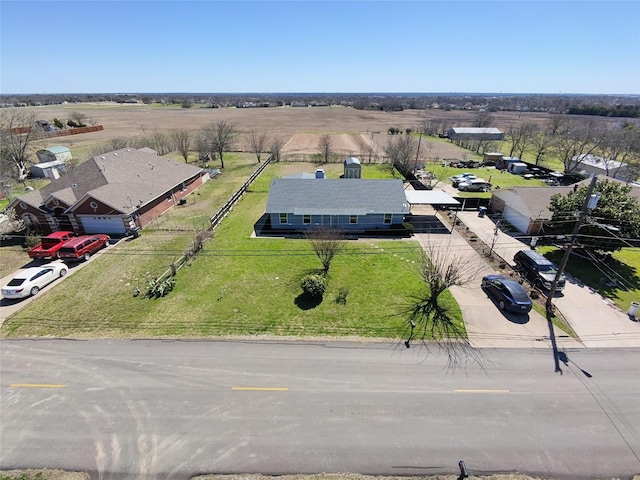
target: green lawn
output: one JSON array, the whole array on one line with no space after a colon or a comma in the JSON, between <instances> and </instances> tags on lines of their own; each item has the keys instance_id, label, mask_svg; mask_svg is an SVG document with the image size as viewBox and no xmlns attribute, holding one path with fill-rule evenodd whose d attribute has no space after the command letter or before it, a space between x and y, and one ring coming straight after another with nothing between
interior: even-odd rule
<instances>
[{"instance_id":1,"label":"green lawn","mask_svg":"<svg viewBox=\"0 0 640 480\"><path fill-rule=\"evenodd\" d=\"M497 187L501 189L517 186L547 186L544 182L538 179L533 179L527 180L520 175L516 175L499 170L497 170L493 167L467 168L462 169L453 167L442 167L441 164L426 164L426 170L431 171L441 180L440 184L451 184L449 178L455 175L463 173L471 173L483 179L492 183L494 191ZM471 197L490 198L492 192L459 192L459 197Z\"/></svg>"},{"instance_id":2,"label":"green lawn","mask_svg":"<svg viewBox=\"0 0 640 480\"><path fill-rule=\"evenodd\" d=\"M152 300L133 296L136 286L143 291L148 280L161 274L187 247L200 223L213 213L254 167L249 159L229 160L229 169L188 198L186 209L174 208L137 240L123 241L6 321L1 334L8 336L129 337L161 337L174 336L197 337L245 335L314 336L344 336L396 338L406 334L406 319L402 312L425 286L418 277L413 258L420 245L410 240L349 241L346 250L334 260L329 273L329 286L322 302L316 305L301 296L300 279L322 267L306 240L273 238L252 238L253 224L264 212L270 179L281 175L289 165L275 164L269 166L239 203L217 228L214 236L199 255L178 272L176 288L166 297ZM463 326L460 309L448 291L442 298L459 324ZM342 165L324 165L328 178L339 175ZM345 305L335 301L340 288L349 288ZM362 166L367 170L365 176L383 175L377 166Z\"/></svg>"},{"instance_id":3,"label":"green lawn","mask_svg":"<svg viewBox=\"0 0 640 480\"><path fill-rule=\"evenodd\" d=\"M603 264L573 255L570 258L565 271L578 278L588 286L595 290L604 297L609 299L626 312L632 301L640 302L640 248L625 248L620 251L613 253L612 258ZM564 252L554 247L543 246L536 249L555 263L560 264ZM617 286L606 285L609 279L616 279Z\"/></svg>"}]
</instances>

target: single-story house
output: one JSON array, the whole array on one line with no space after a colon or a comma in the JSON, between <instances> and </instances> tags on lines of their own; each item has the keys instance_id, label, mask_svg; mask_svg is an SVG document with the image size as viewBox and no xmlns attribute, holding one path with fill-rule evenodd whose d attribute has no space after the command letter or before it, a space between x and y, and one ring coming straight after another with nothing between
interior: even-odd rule
<instances>
[{"instance_id":1,"label":"single-story house","mask_svg":"<svg viewBox=\"0 0 640 480\"><path fill-rule=\"evenodd\" d=\"M127 231L136 227L142 228L210 179L206 170L160 156L152 150L143 151L130 148L125 148L93 157L39 190L31 191L16 198L7 207L15 209L17 216L29 226L40 228L45 235L58 230L70 230L80 234L87 233L104 233L112 235L125 235Z\"/></svg>"},{"instance_id":2,"label":"single-story house","mask_svg":"<svg viewBox=\"0 0 640 480\"><path fill-rule=\"evenodd\" d=\"M40 163L46 163L50 162L59 161L65 162L72 159L72 155L68 147L60 146L51 146L37 151L36 154Z\"/></svg>"},{"instance_id":3,"label":"single-story house","mask_svg":"<svg viewBox=\"0 0 640 480\"><path fill-rule=\"evenodd\" d=\"M491 141L498 140L503 140L504 136L503 132L496 128L458 127L454 127L449 130L448 135L449 139L454 140L473 140L480 141L487 140Z\"/></svg>"},{"instance_id":4,"label":"single-story house","mask_svg":"<svg viewBox=\"0 0 640 480\"><path fill-rule=\"evenodd\" d=\"M502 214L502 218L510 223L520 232L526 235L536 235L541 233L544 222L551 219L552 213L549 208L552 195L559 194L565 195L572 191L574 187L570 186L563 187L559 186L545 187L525 186L494 190L489 205L491 211Z\"/></svg>"},{"instance_id":5,"label":"single-story house","mask_svg":"<svg viewBox=\"0 0 640 480\"><path fill-rule=\"evenodd\" d=\"M295 231L301 231L320 226L331 226L355 233L380 229L388 229L395 225L401 225L410 208L405 194L402 180L360 179L306 179L285 178L272 180L265 214L269 217L272 229Z\"/></svg>"},{"instance_id":6,"label":"single-story house","mask_svg":"<svg viewBox=\"0 0 640 480\"><path fill-rule=\"evenodd\" d=\"M608 159L590 154L582 155L572 158L574 162L578 162L577 166L572 170L575 172L584 172L590 174L594 174L606 176L618 180L628 182L638 179L638 172L630 169L628 165L619 161Z\"/></svg>"},{"instance_id":7,"label":"single-story house","mask_svg":"<svg viewBox=\"0 0 640 480\"><path fill-rule=\"evenodd\" d=\"M501 213L503 218L516 228L520 232L527 235L537 235L542 233L544 223L552 218L552 213L549 209L552 195L557 194L566 195L579 186L588 185L591 180L585 179L578 183L570 186L551 186L547 187L521 186L493 191L489 206L490 210L496 213ZM633 188L629 194L640 199L640 188ZM616 181L615 179L605 178L610 181Z\"/></svg>"}]
</instances>

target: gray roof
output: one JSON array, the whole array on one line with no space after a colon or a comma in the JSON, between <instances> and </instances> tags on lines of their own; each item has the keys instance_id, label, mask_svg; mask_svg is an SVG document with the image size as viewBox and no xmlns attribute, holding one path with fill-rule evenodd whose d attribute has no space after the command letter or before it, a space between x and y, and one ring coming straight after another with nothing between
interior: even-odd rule
<instances>
[{"instance_id":1,"label":"gray roof","mask_svg":"<svg viewBox=\"0 0 640 480\"><path fill-rule=\"evenodd\" d=\"M454 127L450 129L459 134L503 134L500 130L494 127Z\"/></svg>"},{"instance_id":2,"label":"gray roof","mask_svg":"<svg viewBox=\"0 0 640 480\"><path fill-rule=\"evenodd\" d=\"M202 169L191 165L177 162L150 152L127 148L93 157L39 190L22 195L18 198L38 207L51 195L64 199L67 204L74 204L80 199L88 195L125 213L130 213L198 174Z\"/></svg>"},{"instance_id":3,"label":"gray roof","mask_svg":"<svg viewBox=\"0 0 640 480\"><path fill-rule=\"evenodd\" d=\"M362 179L317 179L313 180L295 179L273 179L271 185L266 209L266 213L288 213L298 215L308 214L357 215L388 213L404 214L409 212L409 207L401 180Z\"/></svg>"}]
</instances>

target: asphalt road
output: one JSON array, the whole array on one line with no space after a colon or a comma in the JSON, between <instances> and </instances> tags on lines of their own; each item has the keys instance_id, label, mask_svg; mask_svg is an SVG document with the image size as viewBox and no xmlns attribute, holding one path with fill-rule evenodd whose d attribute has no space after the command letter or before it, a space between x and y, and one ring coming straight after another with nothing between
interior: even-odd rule
<instances>
[{"instance_id":1,"label":"asphalt road","mask_svg":"<svg viewBox=\"0 0 640 480\"><path fill-rule=\"evenodd\" d=\"M93 478L186 478L202 472L283 474L331 472L396 475L457 474L457 462L463 458L472 474L518 471L548 478L625 478L640 471L640 349L573 350L560 354L559 373L551 350L483 350L484 369L473 363L463 371L447 371L445 357L435 352L387 344L212 341L82 341L37 339L0 341L0 468L50 467L92 472Z\"/></svg>"}]
</instances>

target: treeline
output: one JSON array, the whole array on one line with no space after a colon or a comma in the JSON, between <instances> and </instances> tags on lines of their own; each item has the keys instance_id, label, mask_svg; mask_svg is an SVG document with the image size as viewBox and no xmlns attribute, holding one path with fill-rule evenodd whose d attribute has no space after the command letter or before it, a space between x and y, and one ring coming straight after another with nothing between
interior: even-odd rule
<instances>
[{"instance_id":1,"label":"treeline","mask_svg":"<svg viewBox=\"0 0 640 480\"><path fill-rule=\"evenodd\" d=\"M196 105L211 107L277 107L324 106L341 105L363 110L394 111L437 109L448 111L454 110L488 112L512 111L636 118L640 117L640 95L592 95L550 94L414 93L274 93L267 94L255 93L141 93L123 94L50 94L0 95L0 107L16 107L58 104L62 103L105 102L181 105L186 108Z\"/></svg>"},{"instance_id":2,"label":"treeline","mask_svg":"<svg viewBox=\"0 0 640 480\"><path fill-rule=\"evenodd\" d=\"M640 118L640 105L625 105L603 106L598 106L593 105L589 106L573 106L568 109L568 114L602 116L613 117L636 118Z\"/></svg>"}]
</instances>

